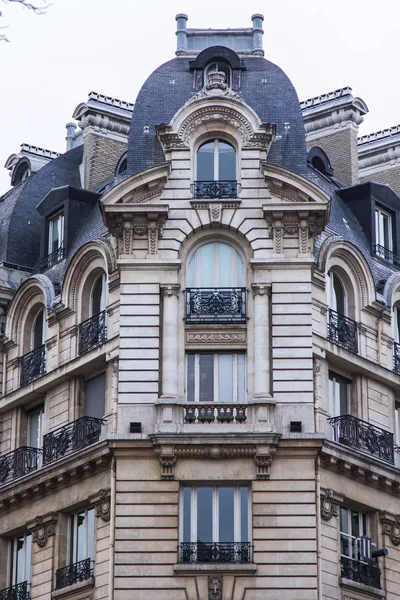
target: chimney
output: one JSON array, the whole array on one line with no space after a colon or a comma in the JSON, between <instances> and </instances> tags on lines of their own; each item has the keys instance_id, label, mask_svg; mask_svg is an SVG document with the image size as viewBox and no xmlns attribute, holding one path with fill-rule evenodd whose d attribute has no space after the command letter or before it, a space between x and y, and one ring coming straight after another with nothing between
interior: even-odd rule
<instances>
[{"instance_id":1,"label":"chimney","mask_svg":"<svg viewBox=\"0 0 400 600\"><path fill-rule=\"evenodd\" d=\"M176 33L177 39L177 45L176 56L183 56L187 54L187 39L186 24L189 17L185 14L181 13L176 15L177 29Z\"/></svg>"},{"instance_id":2,"label":"chimney","mask_svg":"<svg viewBox=\"0 0 400 600\"><path fill-rule=\"evenodd\" d=\"M68 151L72 149L73 147L73 141L77 127L75 123L71 122L70 122L66 124L66 126L67 134L65 139L66 139L67 144L66 145L66 150Z\"/></svg>"},{"instance_id":3,"label":"chimney","mask_svg":"<svg viewBox=\"0 0 400 600\"><path fill-rule=\"evenodd\" d=\"M253 23L252 34L253 45L252 54L256 56L264 56L263 41L262 37L264 32L263 33L262 24L265 17L261 14L254 14L251 18Z\"/></svg>"}]
</instances>

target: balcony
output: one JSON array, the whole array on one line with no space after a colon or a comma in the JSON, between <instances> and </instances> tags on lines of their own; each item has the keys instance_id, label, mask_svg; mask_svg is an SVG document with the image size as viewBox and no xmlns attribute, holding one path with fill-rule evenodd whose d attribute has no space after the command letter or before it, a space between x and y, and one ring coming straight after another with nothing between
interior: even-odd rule
<instances>
[{"instance_id":1,"label":"balcony","mask_svg":"<svg viewBox=\"0 0 400 600\"><path fill-rule=\"evenodd\" d=\"M191 423L199 424L204 423L244 423L247 419L247 409L246 405L234 404L211 404L187 403L184 408L184 423Z\"/></svg>"},{"instance_id":2,"label":"balcony","mask_svg":"<svg viewBox=\"0 0 400 600\"><path fill-rule=\"evenodd\" d=\"M334 430L334 441L351 448L356 449L375 457L388 463L394 464L394 449L393 434L389 432L359 419L351 415L344 415L328 419Z\"/></svg>"},{"instance_id":3,"label":"balcony","mask_svg":"<svg viewBox=\"0 0 400 600\"><path fill-rule=\"evenodd\" d=\"M92 578L93 576L93 563L90 558L81 561L57 570L56 573L56 590L61 589Z\"/></svg>"},{"instance_id":4,"label":"balcony","mask_svg":"<svg viewBox=\"0 0 400 600\"><path fill-rule=\"evenodd\" d=\"M0 600L29 600L30 598L29 587L29 583L26 581L16 585L0 590Z\"/></svg>"},{"instance_id":5,"label":"balcony","mask_svg":"<svg viewBox=\"0 0 400 600\"><path fill-rule=\"evenodd\" d=\"M42 376L46 373L46 348L44 344L21 357L20 362L21 366L20 385L21 387L33 381Z\"/></svg>"},{"instance_id":6,"label":"balcony","mask_svg":"<svg viewBox=\"0 0 400 600\"><path fill-rule=\"evenodd\" d=\"M79 325L79 337L78 354L80 355L84 354L97 347L103 344L107 341L106 314L106 311L103 311L98 314L86 320Z\"/></svg>"},{"instance_id":7,"label":"balcony","mask_svg":"<svg viewBox=\"0 0 400 600\"><path fill-rule=\"evenodd\" d=\"M196 542L185 542L180 544L179 549L179 563L252 563L252 545L248 542L212 543Z\"/></svg>"},{"instance_id":8,"label":"balcony","mask_svg":"<svg viewBox=\"0 0 400 600\"><path fill-rule=\"evenodd\" d=\"M328 340L356 355L358 352L358 342L357 337L358 323L349 318L342 315L331 309L328 310Z\"/></svg>"},{"instance_id":9,"label":"balcony","mask_svg":"<svg viewBox=\"0 0 400 600\"><path fill-rule=\"evenodd\" d=\"M379 589L381 588L380 579L380 572L379 568L370 563L363 562L349 558L350 557L341 556L341 577L359 583Z\"/></svg>"},{"instance_id":10,"label":"balcony","mask_svg":"<svg viewBox=\"0 0 400 600\"><path fill-rule=\"evenodd\" d=\"M195 181L192 185L192 192L195 199L216 199L220 200L229 199L235 199L238 197L239 189L239 183L235 180L220 180L218 181Z\"/></svg>"},{"instance_id":11,"label":"balcony","mask_svg":"<svg viewBox=\"0 0 400 600\"><path fill-rule=\"evenodd\" d=\"M186 288L186 323L246 323L246 288L236 287L238 288Z\"/></svg>"},{"instance_id":12,"label":"balcony","mask_svg":"<svg viewBox=\"0 0 400 600\"><path fill-rule=\"evenodd\" d=\"M378 257L386 260L391 263L396 267L400 267L400 256L399 256L395 254L387 248L381 245L374 245L373 248L373 253Z\"/></svg>"},{"instance_id":13,"label":"balcony","mask_svg":"<svg viewBox=\"0 0 400 600\"><path fill-rule=\"evenodd\" d=\"M40 262L40 269L42 272L50 268L64 259L66 254L66 251L64 247L60 247L54 252L50 254L43 258Z\"/></svg>"},{"instance_id":14,"label":"balcony","mask_svg":"<svg viewBox=\"0 0 400 600\"><path fill-rule=\"evenodd\" d=\"M0 484L3 484L9 481L12 481L30 473L38 469L40 462L40 457L42 450L37 448L22 446L15 450L0 457Z\"/></svg>"},{"instance_id":15,"label":"balcony","mask_svg":"<svg viewBox=\"0 0 400 600\"><path fill-rule=\"evenodd\" d=\"M104 420L85 416L63 427L62 427L43 436L43 465L46 465L98 442L100 437L101 430Z\"/></svg>"},{"instance_id":16,"label":"balcony","mask_svg":"<svg viewBox=\"0 0 400 600\"><path fill-rule=\"evenodd\" d=\"M394 342L393 351L393 369L396 373L400 374L400 344L396 342Z\"/></svg>"}]
</instances>

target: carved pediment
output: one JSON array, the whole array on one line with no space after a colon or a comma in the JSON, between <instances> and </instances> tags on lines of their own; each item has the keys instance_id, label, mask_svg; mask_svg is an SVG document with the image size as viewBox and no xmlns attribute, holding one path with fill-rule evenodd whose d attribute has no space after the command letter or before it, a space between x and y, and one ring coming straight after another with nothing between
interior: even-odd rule
<instances>
[{"instance_id":1,"label":"carved pediment","mask_svg":"<svg viewBox=\"0 0 400 600\"><path fill-rule=\"evenodd\" d=\"M149 202L157 202L163 192L170 170L170 163L165 163L134 175L124 180L118 185L105 194L101 200L101 204L103 209L103 213L108 213L112 212L109 207L120 204L137 204Z\"/></svg>"}]
</instances>

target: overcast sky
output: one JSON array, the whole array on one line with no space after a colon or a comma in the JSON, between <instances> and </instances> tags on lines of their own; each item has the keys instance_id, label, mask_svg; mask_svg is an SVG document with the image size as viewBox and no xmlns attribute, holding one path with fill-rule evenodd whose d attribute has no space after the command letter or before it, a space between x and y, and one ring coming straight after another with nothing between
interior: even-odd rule
<instances>
[{"instance_id":1,"label":"overcast sky","mask_svg":"<svg viewBox=\"0 0 400 600\"><path fill-rule=\"evenodd\" d=\"M176 46L176 30L175 15L181 11L189 15L188 27L217 28L251 27L251 15L256 12L264 14L264 41L265 57L279 65L291 79L301 100L348 85L367 103L370 111L360 129L361 135L400 123L400 84L398 74L400 14L400 0L267 0L199 0L192 2L185 0L53 0L45 15L38 16L15 5L0 4L3 11L2 25L8 24L7 34L11 43L0 42L0 73L1 79L0 108L1 121L0 144L0 194L9 188L9 174L3 167L8 155L18 152L22 142L61 152L65 151L65 124L70 120L75 107L93 91L133 102L144 80L157 66L174 57Z\"/></svg>"}]
</instances>

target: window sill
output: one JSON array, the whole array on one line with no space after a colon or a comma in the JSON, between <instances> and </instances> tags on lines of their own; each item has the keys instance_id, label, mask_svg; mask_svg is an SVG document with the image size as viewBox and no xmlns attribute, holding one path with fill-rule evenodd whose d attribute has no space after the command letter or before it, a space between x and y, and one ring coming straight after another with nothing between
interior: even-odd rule
<instances>
[{"instance_id":1,"label":"window sill","mask_svg":"<svg viewBox=\"0 0 400 600\"><path fill-rule=\"evenodd\" d=\"M63 588L61 588L53 591L51 595L52 599L63 599L68 597L72 597L77 594L81 594L83 592L88 592L94 588L95 583L95 579L93 577L89 579Z\"/></svg>"},{"instance_id":2,"label":"window sill","mask_svg":"<svg viewBox=\"0 0 400 600\"><path fill-rule=\"evenodd\" d=\"M353 591L357 590L363 595L359 597L364 598L366 593L372 598L385 598L385 592L381 589L376 588L344 578L340 577L339 582L340 586L347 589L351 589Z\"/></svg>"},{"instance_id":3,"label":"window sill","mask_svg":"<svg viewBox=\"0 0 400 600\"><path fill-rule=\"evenodd\" d=\"M231 563L187 563L183 564L174 564L174 572L181 574L191 574L195 572L205 572L209 573L220 572L247 574L254 574L257 570L257 565L253 563L245 563L241 564Z\"/></svg>"}]
</instances>

